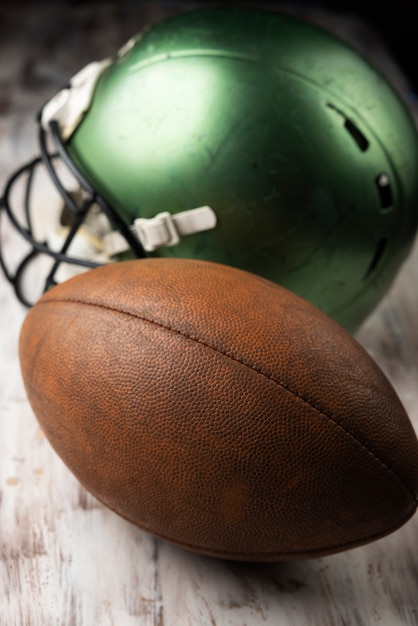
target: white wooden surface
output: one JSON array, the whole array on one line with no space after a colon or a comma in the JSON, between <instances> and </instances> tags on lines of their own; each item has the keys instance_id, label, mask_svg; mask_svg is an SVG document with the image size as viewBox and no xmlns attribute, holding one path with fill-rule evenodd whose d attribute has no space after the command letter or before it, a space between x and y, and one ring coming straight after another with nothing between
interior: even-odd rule
<instances>
[{"instance_id":1,"label":"white wooden surface","mask_svg":"<svg viewBox=\"0 0 418 626\"><path fill-rule=\"evenodd\" d=\"M418 516L392 535L368 546L325 558L269 565L230 563L194 555L150 537L103 507L81 488L44 439L25 397L20 376L17 350L19 330L26 311L14 299L10 286L0 276L0 626L227 626L418 626ZM34 111L73 73L93 58L100 58L112 52L147 21L154 21L193 3L151 3L87 4L70 9L60 2L39 9L33 4L23 11L0 8L0 185L15 166L35 153ZM359 332L358 336L395 385L418 431L418 246L385 299ZM21 250L10 239L4 246L12 257Z\"/></svg>"}]
</instances>

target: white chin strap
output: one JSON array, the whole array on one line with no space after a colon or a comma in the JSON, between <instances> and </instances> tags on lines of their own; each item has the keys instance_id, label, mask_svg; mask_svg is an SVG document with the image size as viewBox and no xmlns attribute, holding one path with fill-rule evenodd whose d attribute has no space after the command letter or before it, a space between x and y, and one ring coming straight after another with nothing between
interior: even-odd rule
<instances>
[{"instance_id":1,"label":"white chin strap","mask_svg":"<svg viewBox=\"0 0 418 626\"><path fill-rule=\"evenodd\" d=\"M131 227L132 232L137 236L145 251L151 252L161 247L177 245L182 237L215 228L217 221L216 214L210 206L204 206L173 214L165 211L150 219L138 218ZM93 206L68 248L67 255L100 263L109 263L117 260L117 256L130 249L126 240L120 232L112 230L109 221L99 207ZM58 252L65 242L70 230L70 226L63 226L61 221L63 210L62 205L57 212L55 222L55 227L48 237L48 244L51 249ZM73 265L75 274L83 270Z\"/></svg>"},{"instance_id":2,"label":"white chin strap","mask_svg":"<svg viewBox=\"0 0 418 626\"><path fill-rule=\"evenodd\" d=\"M182 237L215 228L217 222L216 215L212 208L208 206L204 206L173 214L166 212L159 213L153 218L137 218L131 227L132 232L137 236L145 251L152 252L161 247L169 247L177 245ZM126 240L119 232L113 231L105 235L104 242L106 253L110 256L115 256L129 249Z\"/></svg>"}]
</instances>

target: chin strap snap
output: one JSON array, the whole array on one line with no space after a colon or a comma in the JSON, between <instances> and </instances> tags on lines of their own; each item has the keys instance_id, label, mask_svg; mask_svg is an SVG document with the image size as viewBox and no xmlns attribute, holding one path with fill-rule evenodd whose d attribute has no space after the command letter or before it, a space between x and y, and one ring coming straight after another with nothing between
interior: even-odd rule
<instances>
[{"instance_id":1,"label":"chin strap snap","mask_svg":"<svg viewBox=\"0 0 418 626\"><path fill-rule=\"evenodd\" d=\"M212 208L208 206L205 206L174 214L167 212L158 213L154 218L137 218L131 227L132 232L137 236L145 251L152 252L161 247L178 245L181 237L215 228L217 221L216 215ZM115 231L107 234L105 238L105 249L107 254L111 257L126 251L128 247L124 238L121 234Z\"/></svg>"}]
</instances>

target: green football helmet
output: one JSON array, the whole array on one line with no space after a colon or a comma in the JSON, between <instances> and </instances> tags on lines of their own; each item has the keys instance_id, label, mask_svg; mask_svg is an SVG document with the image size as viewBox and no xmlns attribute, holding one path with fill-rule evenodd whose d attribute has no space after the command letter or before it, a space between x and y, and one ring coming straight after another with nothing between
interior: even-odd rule
<instances>
[{"instance_id":1,"label":"green football helmet","mask_svg":"<svg viewBox=\"0 0 418 626\"><path fill-rule=\"evenodd\" d=\"M87 266L144 255L203 259L239 267L281 284L318 306L352 332L371 311L387 289L411 247L418 223L418 144L415 126L403 103L384 78L355 51L328 32L291 17L259 9L212 8L179 15L149 29L131 41L113 58L87 66L44 107L40 115L42 157L64 200L59 220L60 236L36 247L30 228L23 233L39 252L46 252L55 259L46 286L53 284L59 263ZM55 159L64 160L79 188L67 189L57 173ZM8 197L13 178L5 193L5 205L12 220ZM46 145L52 140L55 155Z\"/></svg>"}]
</instances>

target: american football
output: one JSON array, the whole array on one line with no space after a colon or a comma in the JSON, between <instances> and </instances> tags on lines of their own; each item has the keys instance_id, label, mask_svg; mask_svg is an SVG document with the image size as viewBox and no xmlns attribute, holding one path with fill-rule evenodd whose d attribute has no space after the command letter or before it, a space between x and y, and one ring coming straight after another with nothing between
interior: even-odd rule
<instances>
[{"instance_id":1,"label":"american football","mask_svg":"<svg viewBox=\"0 0 418 626\"><path fill-rule=\"evenodd\" d=\"M390 533L409 519L416 510L418 489L418 442L411 424L391 384L364 349L344 329L312 305L276 284L239 269L204 261L161 258L129 261L98 268L65 282L48 291L28 313L20 336L20 361L27 394L43 430L53 447L77 478L99 500L121 516L154 535L194 551L222 558L253 561L278 561L329 554L364 544Z\"/></svg>"}]
</instances>

